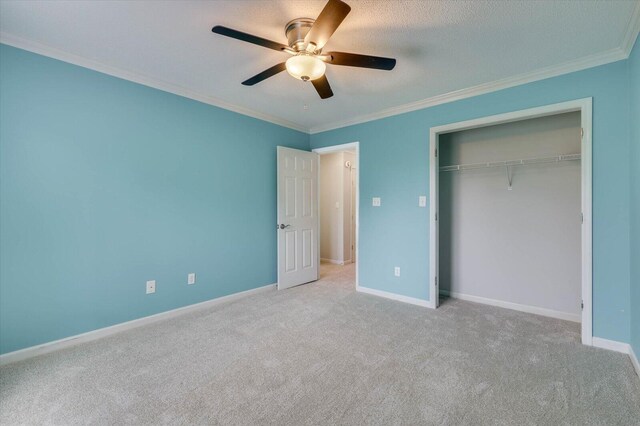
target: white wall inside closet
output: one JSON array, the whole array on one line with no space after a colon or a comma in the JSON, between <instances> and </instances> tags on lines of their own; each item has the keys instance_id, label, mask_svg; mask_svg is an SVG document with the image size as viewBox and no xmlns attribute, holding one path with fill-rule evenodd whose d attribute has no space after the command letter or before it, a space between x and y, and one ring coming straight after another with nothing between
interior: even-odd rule
<instances>
[{"instance_id":1,"label":"white wall inside closet","mask_svg":"<svg viewBox=\"0 0 640 426\"><path fill-rule=\"evenodd\" d=\"M442 293L460 297L467 296L540 308L560 313L559 317L580 321L581 285L581 166L579 160L517 166L511 167L512 189L508 189L507 171L505 167L458 171L439 172L440 248L439 254L440 288ZM440 135L440 167L449 165L503 161L580 153L580 112L574 112Z\"/></svg>"},{"instance_id":2,"label":"white wall inside closet","mask_svg":"<svg viewBox=\"0 0 640 426\"><path fill-rule=\"evenodd\" d=\"M349 151L344 151L335 153L323 154L320 158L320 216L321 220L320 227L320 254L323 261L340 264L349 263L354 259L355 237L355 201L356 157L354 153ZM352 165L349 167L345 166L348 161Z\"/></svg>"}]
</instances>

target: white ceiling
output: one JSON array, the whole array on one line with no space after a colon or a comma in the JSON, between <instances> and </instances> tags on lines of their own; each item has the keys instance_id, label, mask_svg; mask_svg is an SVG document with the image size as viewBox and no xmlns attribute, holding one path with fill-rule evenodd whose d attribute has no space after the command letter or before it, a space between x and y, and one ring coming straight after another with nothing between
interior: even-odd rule
<instances>
[{"instance_id":1,"label":"white ceiling","mask_svg":"<svg viewBox=\"0 0 640 426\"><path fill-rule=\"evenodd\" d=\"M0 1L0 41L245 113L304 130L316 131L412 108L402 106L413 103L413 108L450 93L482 85L495 88L504 83L537 78L624 58L638 33L640 1L484 1L346 0L353 9L324 49L393 57L397 58L397 67L391 72L335 66L328 66L327 76L336 95L328 100L321 100L310 84L293 79L284 72L253 87L242 86L240 82L289 57L285 54L214 34L211 26L222 25L287 44L283 25L295 17L316 17L325 5L325 0L297 1L289 0L197 1Z\"/></svg>"}]
</instances>

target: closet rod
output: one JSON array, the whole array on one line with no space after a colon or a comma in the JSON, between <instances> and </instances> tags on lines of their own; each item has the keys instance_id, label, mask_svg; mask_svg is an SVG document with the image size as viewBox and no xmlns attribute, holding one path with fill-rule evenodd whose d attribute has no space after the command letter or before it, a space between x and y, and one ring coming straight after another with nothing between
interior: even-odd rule
<instances>
[{"instance_id":1,"label":"closet rod","mask_svg":"<svg viewBox=\"0 0 640 426\"><path fill-rule=\"evenodd\" d=\"M550 157L542 157L513 160L493 162L464 164L443 166L438 170L445 172L448 171L457 171L478 169L487 168L534 164L552 163L566 161L581 160L581 154L565 154L567 155L562 155Z\"/></svg>"}]
</instances>

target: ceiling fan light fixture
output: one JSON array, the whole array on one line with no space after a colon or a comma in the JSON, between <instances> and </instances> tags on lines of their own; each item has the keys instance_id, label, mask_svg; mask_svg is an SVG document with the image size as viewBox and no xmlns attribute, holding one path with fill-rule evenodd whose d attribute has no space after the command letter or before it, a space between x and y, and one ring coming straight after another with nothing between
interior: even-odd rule
<instances>
[{"instance_id":1,"label":"ceiling fan light fixture","mask_svg":"<svg viewBox=\"0 0 640 426\"><path fill-rule=\"evenodd\" d=\"M324 75L326 70L326 64L321 60L315 56L304 54L300 54L289 58L286 62L286 70L294 78L304 81L316 80Z\"/></svg>"}]
</instances>

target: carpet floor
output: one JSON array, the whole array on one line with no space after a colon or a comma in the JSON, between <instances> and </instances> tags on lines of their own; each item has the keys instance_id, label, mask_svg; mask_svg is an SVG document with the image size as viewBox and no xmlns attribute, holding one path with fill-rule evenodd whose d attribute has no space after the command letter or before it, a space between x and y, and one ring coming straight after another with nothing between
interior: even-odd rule
<instances>
[{"instance_id":1,"label":"carpet floor","mask_svg":"<svg viewBox=\"0 0 640 426\"><path fill-rule=\"evenodd\" d=\"M353 266L323 265L321 281L284 291L272 291L190 313L105 338L5 366L0 369L0 424L58 424L62 425L91 424L161 424L306 425L319 424L574 425L640 425L640 381L626 355L580 345L578 324L499 308L449 299L436 311L355 292L353 288Z\"/></svg>"}]
</instances>

